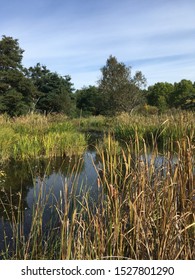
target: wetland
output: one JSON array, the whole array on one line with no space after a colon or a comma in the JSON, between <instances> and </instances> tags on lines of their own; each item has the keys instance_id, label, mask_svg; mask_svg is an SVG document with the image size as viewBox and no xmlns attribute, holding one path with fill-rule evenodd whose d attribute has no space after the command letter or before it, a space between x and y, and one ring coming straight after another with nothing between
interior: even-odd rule
<instances>
[{"instance_id":1,"label":"wetland","mask_svg":"<svg viewBox=\"0 0 195 280\"><path fill-rule=\"evenodd\" d=\"M195 255L194 243L195 239L195 202L194 198L195 172L194 168L195 154L194 138L195 126L195 117L193 113L179 113L175 115L147 116L134 116L122 114L115 118L101 117L94 117L75 119L69 119L64 116L49 116L33 115L12 119L0 118L0 159L0 259L194 259Z\"/></svg>"}]
</instances>

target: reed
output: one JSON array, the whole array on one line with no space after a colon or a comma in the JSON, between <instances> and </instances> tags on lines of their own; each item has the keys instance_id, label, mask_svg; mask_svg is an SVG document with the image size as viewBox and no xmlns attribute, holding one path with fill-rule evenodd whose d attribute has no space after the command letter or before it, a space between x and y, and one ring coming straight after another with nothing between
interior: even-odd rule
<instances>
[{"instance_id":1,"label":"reed","mask_svg":"<svg viewBox=\"0 0 195 280\"><path fill-rule=\"evenodd\" d=\"M24 159L44 157L62 156L63 155L81 154L86 146L86 140L84 135L78 132L71 122L67 120L64 120L58 123L53 122L53 118L51 122L50 119L40 115L28 115L30 116L20 117L12 120L8 122L4 120L0 128L0 161L5 161L11 158L18 159Z\"/></svg>"},{"instance_id":2,"label":"reed","mask_svg":"<svg viewBox=\"0 0 195 280\"><path fill-rule=\"evenodd\" d=\"M82 156L75 165L69 169L69 181L65 181L63 190L60 194L60 198L55 198L51 190L50 194L44 193L44 187L39 188L39 192L34 196L36 197L33 215L29 234L25 237L22 223L24 216L21 210L22 200L18 200L16 212L10 195L7 200L7 204L11 205L11 211L6 210L6 202L1 201L11 225L13 237L12 251L9 244L5 244L7 249L0 253L3 259L138 259L180 259L191 260L195 258L194 242L195 238L194 191L194 171L195 147L188 136L177 141L177 148L172 154L168 149L163 156L163 160L159 163L159 151L157 145L149 149L144 139L141 147L137 138L134 142L127 143L119 149L115 139L109 134L103 146L97 146L97 152L101 159L102 169L98 170L94 162L98 177L98 201L91 202L89 192L77 193L79 175L79 171L83 166ZM46 231L43 231L43 216L50 195L54 197L54 203L51 209L51 220Z\"/></svg>"},{"instance_id":3,"label":"reed","mask_svg":"<svg viewBox=\"0 0 195 280\"><path fill-rule=\"evenodd\" d=\"M18 194L18 198L14 200L11 191L4 194L5 199L0 199L0 207L4 212L3 222L10 224L13 242L9 243L5 231L4 236L5 249L0 253L0 258L5 259L135 259L163 259L172 260L176 259L193 260L195 256L195 211L194 198L195 172L194 113L177 113L173 115L167 115L151 117L122 115L114 118L102 142L95 146L100 161L101 169L94 164L97 174L98 201L92 201L89 192L84 192L85 188L83 184L78 193L79 173L83 165L82 155L78 156L76 164L68 167L68 174L59 198L55 197L54 193L45 191L43 179L40 188L35 188L33 213L29 233L25 234L24 222L25 218L22 196L22 190ZM0 128L1 158L8 159L11 154L18 158L46 156L52 157L74 152L76 147L79 147L81 154L86 140L75 128L75 123L65 119L58 124L54 121L50 122L45 120L42 128L38 128L34 133L30 118L27 123L21 125L21 120L16 124L5 121ZM48 208L48 201L52 197L54 203L50 206L51 218L45 228L44 215ZM1 135L6 131L5 138ZM4 175L1 171L1 181ZM161 140L163 144L162 150Z\"/></svg>"},{"instance_id":4,"label":"reed","mask_svg":"<svg viewBox=\"0 0 195 280\"><path fill-rule=\"evenodd\" d=\"M156 162L158 154L158 150L156 146L152 150L147 148L145 141L143 139L143 148L135 147L139 143L135 141L133 151L127 143L126 149L123 149L120 154L106 152L101 154L103 167L102 168L103 174L100 179L103 187L107 194L107 201L106 205L108 211L106 219L113 224L107 227L112 229L112 238L107 236L106 240L112 240L112 244L103 244L111 248L107 256L111 258L115 255L121 258L126 257L138 259L193 259L195 255L194 245L195 239L194 193L194 171L193 169L195 157L194 147L188 137L177 142L178 148L173 160L173 156L168 150L165 159L160 166ZM101 207L105 210L105 204ZM113 144L115 147L115 140Z\"/></svg>"},{"instance_id":5,"label":"reed","mask_svg":"<svg viewBox=\"0 0 195 280\"><path fill-rule=\"evenodd\" d=\"M169 113L170 114L156 115L145 116L139 115L130 115L124 113L117 117L116 118L113 125L113 129L117 138L127 141L131 138L131 139L135 140L137 134L141 143L143 138L149 143L152 144L152 137L159 143L163 144L163 146L174 144L174 142L183 137L188 136L193 141L195 134L195 114L192 112L175 112L175 114Z\"/></svg>"}]
</instances>

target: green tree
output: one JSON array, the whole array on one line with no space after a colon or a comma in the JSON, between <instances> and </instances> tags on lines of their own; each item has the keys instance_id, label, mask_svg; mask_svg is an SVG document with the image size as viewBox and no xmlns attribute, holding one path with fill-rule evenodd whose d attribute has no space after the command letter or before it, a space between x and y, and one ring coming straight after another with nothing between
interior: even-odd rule
<instances>
[{"instance_id":1,"label":"green tree","mask_svg":"<svg viewBox=\"0 0 195 280\"><path fill-rule=\"evenodd\" d=\"M12 116L19 115L23 114L28 112L31 106L31 97L34 93L35 89L32 84L30 79L25 76L25 71L22 65L22 57L24 51L21 49L17 40L10 37L3 36L0 42L0 99L1 103L0 108L0 113L7 113Z\"/></svg>"},{"instance_id":2,"label":"green tree","mask_svg":"<svg viewBox=\"0 0 195 280\"><path fill-rule=\"evenodd\" d=\"M100 100L101 96L99 95L99 91L97 87L93 86L88 86L90 87L85 87L80 90L77 90L76 93L76 105L78 109L83 110L81 111L85 114L83 115L98 115L100 112Z\"/></svg>"},{"instance_id":3,"label":"green tree","mask_svg":"<svg viewBox=\"0 0 195 280\"><path fill-rule=\"evenodd\" d=\"M171 94L172 94L174 90L174 86L170 83L164 82L166 83L160 82L158 82L152 86L148 87L147 96L147 100L149 105L158 107L161 112L171 107L170 100Z\"/></svg>"},{"instance_id":4,"label":"green tree","mask_svg":"<svg viewBox=\"0 0 195 280\"><path fill-rule=\"evenodd\" d=\"M70 76L65 76L63 77L54 72L49 71L46 66L41 66L39 62L35 67L30 67L28 70L28 77L30 77L34 85L36 86L37 90L36 94L33 99L33 104L34 110L39 110L43 112L50 113L48 112L62 113L71 114L74 106L74 102L73 89Z\"/></svg>"},{"instance_id":5,"label":"green tree","mask_svg":"<svg viewBox=\"0 0 195 280\"><path fill-rule=\"evenodd\" d=\"M20 47L17 39L13 39L12 37L8 37L4 35L3 34L2 39L0 42L0 68L1 70L5 70L14 69L14 70L18 69L18 70L22 68L21 62L22 62L23 55L24 49L23 51Z\"/></svg>"},{"instance_id":6,"label":"green tree","mask_svg":"<svg viewBox=\"0 0 195 280\"><path fill-rule=\"evenodd\" d=\"M136 72L132 81L139 89L144 88L146 87L147 83L147 81L144 75L143 75L141 71L136 71Z\"/></svg>"},{"instance_id":7,"label":"green tree","mask_svg":"<svg viewBox=\"0 0 195 280\"><path fill-rule=\"evenodd\" d=\"M106 64L101 70L102 76L98 83L99 83L99 88L102 102L101 107L101 114L113 115L119 113L123 111L128 112L132 111L132 110L143 102L143 95L141 90L139 87L142 83L141 78L146 78L140 73L142 72L137 72L137 76L136 74L133 79L131 76L131 67L126 67L124 63L118 62L116 58L111 55L107 60Z\"/></svg>"},{"instance_id":8,"label":"green tree","mask_svg":"<svg viewBox=\"0 0 195 280\"><path fill-rule=\"evenodd\" d=\"M193 102L195 95L195 88L193 83L191 82L193 81L182 79L179 83L175 83L174 86L174 91L171 97L171 102L173 106L177 108L180 107L185 109L189 108L194 107L194 102Z\"/></svg>"}]
</instances>

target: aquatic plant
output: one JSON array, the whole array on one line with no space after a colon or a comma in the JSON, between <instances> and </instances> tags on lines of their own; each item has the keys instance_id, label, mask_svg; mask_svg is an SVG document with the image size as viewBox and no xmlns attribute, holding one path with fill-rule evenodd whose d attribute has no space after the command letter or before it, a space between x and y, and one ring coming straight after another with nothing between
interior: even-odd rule
<instances>
[{"instance_id":1,"label":"aquatic plant","mask_svg":"<svg viewBox=\"0 0 195 280\"><path fill-rule=\"evenodd\" d=\"M47 157L77 154L81 154L86 146L85 136L77 131L73 125L69 120L58 123L49 122L47 117L39 115L30 115L28 116L15 118L10 122L5 122L1 125L0 130L0 160L3 161L7 160L11 158L18 159L36 158L43 157Z\"/></svg>"},{"instance_id":2,"label":"aquatic plant","mask_svg":"<svg viewBox=\"0 0 195 280\"><path fill-rule=\"evenodd\" d=\"M175 142L183 137L188 136L190 140L194 140L195 132L195 114L192 112L185 112L177 112L174 114L171 113L167 114L146 116L142 115L136 115L122 114L114 119L112 129L117 139L125 141L134 140L138 137L141 144L143 138L149 144L153 144L153 140L154 140L163 147L168 145L173 147Z\"/></svg>"},{"instance_id":3,"label":"aquatic plant","mask_svg":"<svg viewBox=\"0 0 195 280\"><path fill-rule=\"evenodd\" d=\"M44 193L44 179L40 188L36 188L34 208L29 235L24 235L24 215L21 204L20 195L18 201L14 206L12 196L9 192L7 202L0 200L4 208L7 218L11 225L14 243L9 244L5 235L5 250L0 253L1 258L6 259L160 259L182 259L191 260L195 258L194 240L195 234L194 193L194 174L195 148L189 137L178 139L175 151L171 152L167 149L163 155L163 160L158 163L159 151L155 142L152 148L148 146L144 139L141 147L137 138L134 143L127 143L118 150L114 139L109 134L105 147L98 146L97 151L101 160L101 171L93 164L97 172L98 201L91 201L90 192L81 192L86 187L82 185L80 195L77 191L78 185L79 171L83 163L82 157L78 158L78 162L69 169L69 180L65 180L63 189L58 199L52 192ZM53 196L53 205L49 207L51 220L44 231L44 213L50 196ZM8 212L5 204L9 204L12 210Z\"/></svg>"}]
</instances>

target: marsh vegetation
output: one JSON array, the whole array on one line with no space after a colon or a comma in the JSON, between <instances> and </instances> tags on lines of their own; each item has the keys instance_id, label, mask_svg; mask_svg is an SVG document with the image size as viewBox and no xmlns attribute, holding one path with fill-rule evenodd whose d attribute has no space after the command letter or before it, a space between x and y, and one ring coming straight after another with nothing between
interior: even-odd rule
<instances>
[{"instance_id":1,"label":"marsh vegetation","mask_svg":"<svg viewBox=\"0 0 195 280\"><path fill-rule=\"evenodd\" d=\"M0 259L189 259L195 258L195 145L194 141L195 123L195 114L190 112L175 112L175 114L153 115L135 115L123 114L113 117L105 117L101 116L84 118L69 119L63 115L45 116L33 114L24 117L10 118L6 116L0 116L0 157L1 161L0 170L0 211L1 219L0 230L1 246ZM96 137L91 141L94 132Z\"/></svg>"}]
</instances>

